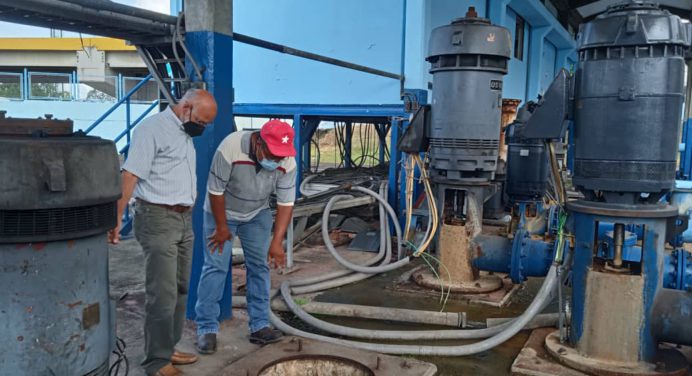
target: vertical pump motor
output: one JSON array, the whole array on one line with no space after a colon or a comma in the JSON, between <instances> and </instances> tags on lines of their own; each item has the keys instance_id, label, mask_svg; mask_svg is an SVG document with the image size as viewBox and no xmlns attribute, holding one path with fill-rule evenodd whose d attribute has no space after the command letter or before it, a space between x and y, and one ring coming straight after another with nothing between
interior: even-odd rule
<instances>
[{"instance_id":1,"label":"vertical pump motor","mask_svg":"<svg viewBox=\"0 0 692 376\"><path fill-rule=\"evenodd\" d=\"M507 72L511 49L511 38L508 30L499 26L491 25L489 19L479 18L472 6L465 18L455 19L451 24L434 29L431 34L429 55L427 59L431 64L433 84L431 125L428 131L433 179L455 181L466 179L492 179L497 166L501 121L502 99L502 79Z\"/></svg>"},{"instance_id":2,"label":"vertical pump motor","mask_svg":"<svg viewBox=\"0 0 692 376\"><path fill-rule=\"evenodd\" d=\"M575 100L575 164L573 182L588 198L613 203L632 204L643 201L655 202L674 185L681 113L684 99L684 51L690 44L689 30L679 17L671 14L648 1L636 1L611 7L593 21L582 25L578 42L579 60L576 75Z\"/></svg>"},{"instance_id":3,"label":"vertical pump motor","mask_svg":"<svg viewBox=\"0 0 692 376\"><path fill-rule=\"evenodd\" d=\"M16 119L0 116L0 174L4 177L0 194L0 285L5 290L0 296L0 332L3 336L0 346L0 375L108 375L110 355L115 341L115 324L114 305L109 295L107 231L116 225L116 203L120 195L119 162L114 142L72 133L72 121L47 119Z\"/></svg>"},{"instance_id":4,"label":"vertical pump motor","mask_svg":"<svg viewBox=\"0 0 692 376\"><path fill-rule=\"evenodd\" d=\"M524 132L526 125L536 104L531 101L519 109L516 120L506 129L506 142L508 146L507 176L506 180L505 191L511 202L524 201L536 201L541 200L545 193L547 185L549 169L549 162L544 141L540 139L525 137Z\"/></svg>"}]
</instances>

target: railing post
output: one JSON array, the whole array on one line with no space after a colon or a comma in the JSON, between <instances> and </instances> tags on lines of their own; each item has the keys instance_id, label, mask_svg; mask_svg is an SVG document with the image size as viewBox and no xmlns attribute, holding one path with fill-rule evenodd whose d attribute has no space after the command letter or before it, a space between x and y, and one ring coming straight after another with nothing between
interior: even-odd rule
<instances>
[{"instance_id":1,"label":"railing post","mask_svg":"<svg viewBox=\"0 0 692 376\"><path fill-rule=\"evenodd\" d=\"M118 100L122 99L123 95L123 81L122 83L123 78L122 73L118 73L116 80L117 80L116 87L116 99Z\"/></svg>"},{"instance_id":2,"label":"railing post","mask_svg":"<svg viewBox=\"0 0 692 376\"><path fill-rule=\"evenodd\" d=\"M130 144L131 132L131 113L130 102L130 98L128 95L126 102L126 131L127 129L126 137L126 141L128 145ZM129 147L128 149L125 153L125 157L126 159L129 151Z\"/></svg>"},{"instance_id":3,"label":"railing post","mask_svg":"<svg viewBox=\"0 0 692 376\"><path fill-rule=\"evenodd\" d=\"M23 83L24 87L23 94L23 99L28 100L30 97L30 82L28 68L24 68L23 73L24 78Z\"/></svg>"},{"instance_id":4,"label":"railing post","mask_svg":"<svg viewBox=\"0 0 692 376\"><path fill-rule=\"evenodd\" d=\"M71 77L71 84L70 82L72 99L74 101L79 100L78 81L77 71L73 71Z\"/></svg>"}]
</instances>

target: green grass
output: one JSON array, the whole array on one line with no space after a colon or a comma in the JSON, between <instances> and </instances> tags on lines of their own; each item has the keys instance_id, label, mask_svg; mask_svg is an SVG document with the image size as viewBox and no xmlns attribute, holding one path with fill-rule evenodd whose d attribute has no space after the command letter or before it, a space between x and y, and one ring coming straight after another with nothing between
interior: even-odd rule
<instances>
[{"instance_id":1,"label":"green grass","mask_svg":"<svg viewBox=\"0 0 692 376\"><path fill-rule=\"evenodd\" d=\"M366 134L364 129L361 133L358 127L366 125L354 125L354 129L352 133L352 160L357 163L360 163L361 156L367 151L375 158L366 157L363 166L370 167L378 164L379 153L378 148L379 141L373 128L370 135L370 146L365 145ZM339 150L336 144L335 129L322 129L312 137L314 140L319 142L320 168L333 167L338 166L341 161ZM317 153L315 144L311 143L311 162L313 169L317 162ZM387 145L390 141L390 137L387 135ZM363 139L363 145L361 145L361 135Z\"/></svg>"}]
</instances>

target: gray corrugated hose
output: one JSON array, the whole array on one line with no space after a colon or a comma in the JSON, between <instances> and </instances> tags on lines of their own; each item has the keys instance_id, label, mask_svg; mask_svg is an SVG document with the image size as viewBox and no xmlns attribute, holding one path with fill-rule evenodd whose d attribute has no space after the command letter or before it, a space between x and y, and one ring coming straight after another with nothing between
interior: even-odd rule
<instances>
[{"instance_id":1,"label":"gray corrugated hose","mask_svg":"<svg viewBox=\"0 0 692 376\"><path fill-rule=\"evenodd\" d=\"M466 356L489 350L511 338L516 334L540 312L551 299L557 282L556 273L556 265L552 265L540 289L535 298L524 313L511 322L500 326L501 331L491 337L479 342L471 344L456 346L403 345L368 343L334 338L307 332L294 328L284 323L273 312L269 313L272 324L278 329L289 334L336 344L348 346L369 351L391 354L407 354L425 356ZM303 310L291 299L287 299L286 303L297 315ZM355 337L360 329L346 328L352 330L351 334L343 334ZM290 285L284 284L281 289L287 291ZM403 334L409 332L391 331L393 333L399 332ZM402 339L411 339L407 337Z\"/></svg>"},{"instance_id":2,"label":"gray corrugated hose","mask_svg":"<svg viewBox=\"0 0 692 376\"><path fill-rule=\"evenodd\" d=\"M380 273L394 270L409 263L411 257L405 257L393 263L376 266L365 266L352 263L341 256L334 247L329 236L329 231L327 226L322 226L322 234L325 245L334 258L343 266L356 272L369 274ZM365 193L373 197L379 201L381 207L383 206L391 218L394 225L398 241L397 244L398 250L398 254L401 255L402 251L401 245L402 233L396 214L392 208L383 197L372 191L366 188L356 186L351 189ZM350 196L336 195L329 200L324 210L322 219L323 223L328 223L332 205L339 200L344 199Z\"/></svg>"}]
</instances>

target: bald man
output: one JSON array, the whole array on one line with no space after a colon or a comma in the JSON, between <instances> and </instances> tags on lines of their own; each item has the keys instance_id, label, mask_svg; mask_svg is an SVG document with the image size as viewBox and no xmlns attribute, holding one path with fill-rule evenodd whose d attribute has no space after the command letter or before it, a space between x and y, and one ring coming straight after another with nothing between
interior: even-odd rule
<instances>
[{"instance_id":1,"label":"bald man","mask_svg":"<svg viewBox=\"0 0 692 376\"><path fill-rule=\"evenodd\" d=\"M134 131L127 159L122 167L122 196L118 203L118 225L109 234L110 243L118 243L122 215L133 194L136 200L134 224L135 236L143 249L146 265L146 292L144 336L145 340L145 358L142 364L148 375L167 376L183 374L174 366L193 363L198 360L195 355L176 351L175 346L181 338L187 298L193 246L192 209L197 196L196 159L192 138L201 135L207 125L213 121L217 112L216 102L209 92L195 89L187 92L177 104L144 120Z\"/></svg>"}]
</instances>

